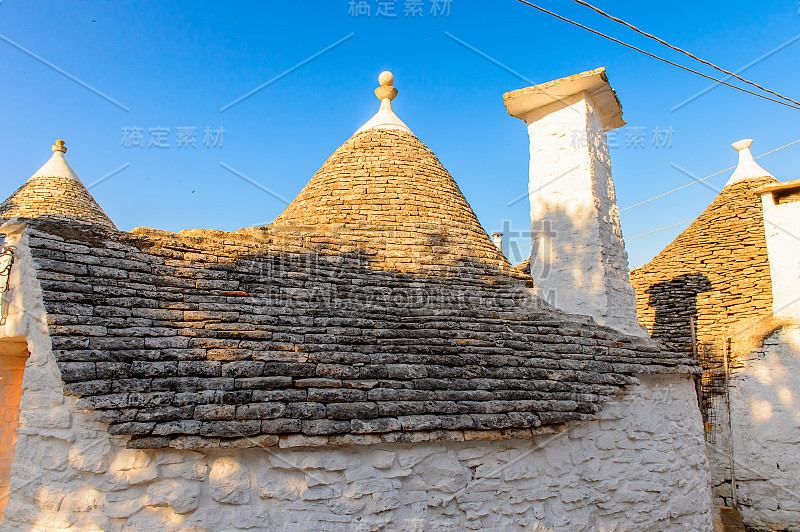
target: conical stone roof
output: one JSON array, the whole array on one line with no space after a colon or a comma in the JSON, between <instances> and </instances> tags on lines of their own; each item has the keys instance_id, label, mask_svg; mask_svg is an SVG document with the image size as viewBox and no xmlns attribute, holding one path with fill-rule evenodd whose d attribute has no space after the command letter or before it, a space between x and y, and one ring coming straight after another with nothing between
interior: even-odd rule
<instances>
[{"instance_id":1,"label":"conical stone roof","mask_svg":"<svg viewBox=\"0 0 800 532\"><path fill-rule=\"evenodd\" d=\"M0 219L23 218L36 219L69 218L110 228L116 229L115 225L99 206L67 162L64 155L67 149L61 139L52 147L54 155L36 173L0 205Z\"/></svg>"},{"instance_id":2,"label":"conical stone roof","mask_svg":"<svg viewBox=\"0 0 800 532\"><path fill-rule=\"evenodd\" d=\"M515 276L520 275L491 241L453 178L433 153L391 111L390 98L384 96L379 112L338 149L333 154L288 207L271 225L275 231L296 228L313 241L309 247L328 248L337 252L360 251L386 266L405 271L444 271L454 266L490 267ZM383 84L376 92L386 89L397 90Z\"/></svg>"},{"instance_id":3,"label":"conical stone roof","mask_svg":"<svg viewBox=\"0 0 800 532\"><path fill-rule=\"evenodd\" d=\"M761 200L757 189L777 180L755 163L749 152L749 142L741 141L732 146L740 152L740 165L731 180L699 217L649 263L631 272L630 277L637 295L637 313L640 323L648 329L653 337L664 340L670 349L687 350L691 348L690 316L695 318L698 343L718 344L725 333L729 336L738 326L749 320L771 314L772 298L770 270L765 238Z\"/></svg>"}]
</instances>

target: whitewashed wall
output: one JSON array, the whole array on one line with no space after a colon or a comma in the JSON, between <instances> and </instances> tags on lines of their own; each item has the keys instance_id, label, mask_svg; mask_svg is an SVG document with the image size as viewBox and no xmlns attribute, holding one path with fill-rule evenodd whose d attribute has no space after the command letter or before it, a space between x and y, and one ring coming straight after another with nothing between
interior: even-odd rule
<instances>
[{"instance_id":1,"label":"whitewashed wall","mask_svg":"<svg viewBox=\"0 0 800 532\"><path fill-rule=\"evenodd\" d=\"M763 349L757 351L733 377L731 393L732 430L737 497L744 521L749 525L766 527L772 530L800 530L800 326L783 327L766 340Z\"/></svg>"},{"instance_id":2,"label":"whitewashed wall","mask_svg":"<svg viewBox=\"0 0 800 532\"><path fill-rule=\"evenodd\" d=\"M538 109L535 118L528 121L530 145L529 194L531 205L532 233L536 243L532 250L531 273L539 296L569 313L589 315L599 322L629 334L644 336L648 333L637 322L634 288L629 284L628 262L623 240L611 170L610 157L600 115L590 97L585 92Z\"/></svg>"},{"instance_id":3,"label":"whitewashed wall","mask_svg":"<svg viewBox=\"0 0 800 532\"><path fill-rule=\"evenodd\" d=\"M761 195L763 210L765 235L770 265L770 270L772 285L774 315L791 316L800 319L800 252L800 248L795 235L800 234L800 201L777 204L772 193Z\"/></svg>"},{"instance_id":4,"label":"whitewashed wall","mask_svg":"<svg viewBox=\"0 0 800 532\"><path fill-rule=\"evenodd\" d=\"M76 399L62 395L62 385L46 332L44 311L22 238L14 273L15 301L24 304L25 314L0 330L0 338L26 332L30 354L24 376L19 433L14 455L9 502L3 513L2 530L104 530L156 532L178 530L482 530L712 530L708 467L704 453L703 430L692 382L687 376L642 377L642 384L604 406L597 421L571 424L566 432L534 439L312 448L229 449L148 451L125 449L126 437L109 437L105 425L91 421L87 412L76 409Z\"/></svg>"}]
</instances>

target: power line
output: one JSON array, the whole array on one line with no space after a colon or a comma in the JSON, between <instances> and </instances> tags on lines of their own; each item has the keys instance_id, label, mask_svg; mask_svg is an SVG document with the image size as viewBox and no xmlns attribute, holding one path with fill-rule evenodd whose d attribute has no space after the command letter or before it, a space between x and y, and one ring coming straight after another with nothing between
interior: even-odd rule
<instances>
[{"instance_id":1,"label":"power line","mask_svg":"<svg viewBox=\"0 0 800 532\"><path fill-rule=\"evenodd\" d=\"M736 165L715 173L682 186L627 207L619 210L622 212L632 208L665 196L711 178L736 168ZM644 236L693 221L694 219L684 221L631 237L623 239L626 241ZM757 159L771 154L786 148L795 144L800 143L799 139L755 157ZM533 241L527 243L508 250L506 252L513 251L532 244Z\"/></svg>"},{"instance_id":2,"label":"power line","mask_svg":"<svg viewBox=\"0 0 800 532\"><path fill-rule=\"evenodd\" d=\"M619 210L622 212L668 195L711 178L736 168L736 165L735 165L724 170L720 171L677 188L650 198L624 208ZM755 157L757 159L776 152L795 144L799 143L800 139L797 140Z\"/></svg>"},{"instance_id":3,"label":"power line","mask_svg":"<svg viewBox=\"0 0 800 532\"><path fill-rule=\"evenodd\" d=\"M800 109L800 106L784 102L731 84L724 81L684 66L641 49L598 31L534 4L526 0L516 0L519 2L580 28L599 36L645 55L686 71L735 89L794 109Z\"/></svg>"},{"instance_id":4,"label":"power line","mask_svg":"<svg viewBox=\"0 0 800 532\"><path fill-rule=\"evenodd\" d=\"M627 242L627 241L661 231L667 229L691 222L695 220L695 218L688 220L677 223L664 227L644 233L631 237L622 239Z\"/></svg>"},{"instance_id":5,"label":"power line","mask_svg":"<svg viewBox=\"0 0 800 532\"><path fill-rule=\"evenodd\" d=\"M505 253L507 253L530 245L533 244L533 241L527 243L507 250L506 251Z\"/></svg>"},{"instance_id":6,"label":"power line","mask_svg":"<svg viewBox=\"0 0 800 532\"><path fill-rule=\"evenodd\" d=\"M583 0L573 0L573 1L594 11L602 16L621 24L625 26L639 34L656 41L665 46L673 50L683 54L701 63L711 67L721 72L768 93L772 94L800 106L800 102L784 96L779 93L766 88L754 82L748 80L732 72L720 67L689 52L671 44L656 36L644 31L629 23L619 18L609 14Z\"/></svg>"}]
</instances>

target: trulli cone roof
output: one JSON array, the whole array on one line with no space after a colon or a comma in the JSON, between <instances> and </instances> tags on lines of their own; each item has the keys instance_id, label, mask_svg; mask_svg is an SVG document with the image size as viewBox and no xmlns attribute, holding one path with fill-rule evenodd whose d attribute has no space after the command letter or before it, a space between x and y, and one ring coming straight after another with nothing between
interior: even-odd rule
<instances>
[{"instance_id":1,"label":"trulli cone roof","mask_svg":"<svg viewBox=\"0 0 800 532\"><path fill-rule=\"evenodd\" d=\"M0 219L23 218L60 218L65 217L116 229L115 225L93 198L65 159L66 148L60 139L53 147L53 155L36 173L0 205Z\"/></svg>"},{"instance_id":2,"label":"trulli cone roof","mask_svg":"<svg viewBox=\"0 0 800 532\"><path fill-rule=\"evenodd\" d=\"M312 247L328 248L338 252L362 250L377 261L395 266L402 270L445 270L458 264L491 265L515 276L520 275L491 241L453 178L434 154L391 111L390 102L397 90L384 84L375 91L382 102L380 111L339 148L333 154L292 202L271 226L276 229L303 226L304 234L312 233ZM389 76L381 75L382 83Z\"/></svg>"},{"instance_id":3,"label":"trulli cone roof","mask_svg":"<svg viewBox=\"0 0 800 532\"><path fill-rule=\"evenodd\" d=\"M632 271L630 276L637 293L637 312L641 324L647 327L653 336L664 340L671 349L690 349L689 314L696 314L698 326L697 339L700 343L722 338L724 326L729 334L734 324L771 313L771 277L765 238L762 205L758 189L777 180L754 162L748 148L752 140L732 144L740 152L740 164L730 181L706 209L671 243L649 263Z\"/></svg>"}]
</instances>

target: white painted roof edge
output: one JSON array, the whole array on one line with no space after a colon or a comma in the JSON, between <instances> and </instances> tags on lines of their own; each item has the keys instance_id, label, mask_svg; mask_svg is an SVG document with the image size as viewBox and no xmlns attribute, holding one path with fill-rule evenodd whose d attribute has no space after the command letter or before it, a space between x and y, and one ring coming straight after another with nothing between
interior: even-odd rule
<instances>
[{"instance_id":1,"label":"white painted roof edge","mask_svg":"<svg viewBox=\"0 0 800 532\"><path fill-rule=\"evenodd\" d=\"M738 165L734 172L729 179L725 186L733 184L749 178L770 177L775 177L758 164L755 160L750 150L753 140L751 139L743 139L730 145L739 152L739 160Z\"/></svg>"},{"instance_id":2,"label":"white painted roof edge","mask_svg":"<svg viewBox=\"0 0 800 532\"><path fill-rule=\"evenodd\" d=\"M78 176L65 159L66 146L65 148L63 141L57 141L53 148L53 154L49 160L36 172L32 175L30 179L38 177L65 177L76 181L81 182Z\"/></svg>"},{"instance_id":3,"label":"white painted roof edge","mask_svg":"<svg viewBox=\"0 0 800 532\"><path fill-rule=\"evenodd\" d=\"M360 133L369 130L376 129L399 130L412 133L410 129L393 111L391 105L391 101L387 98L382 100L378 112L355 132Z\"/></svg>"}]
</instances>

